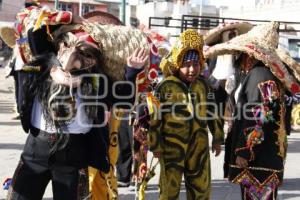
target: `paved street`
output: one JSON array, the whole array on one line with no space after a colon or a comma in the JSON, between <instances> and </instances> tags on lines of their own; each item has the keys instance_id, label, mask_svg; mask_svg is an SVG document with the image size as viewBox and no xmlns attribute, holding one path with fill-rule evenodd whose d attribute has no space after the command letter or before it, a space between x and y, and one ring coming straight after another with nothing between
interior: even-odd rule
<instances>
[{"instance_id":1,"label":"paved street","mask_svg":"<svg viewBox=\"0 0 300 200\"><path fill-rule=\"evenodd\" d=\"M12 111L14 99L13 86L13 82L12 78L6 79L4 78L5 72L4 68L0 68L0 159L0 182L4 181L4 178L11 177L17 164L27 135L23 132L19 121L11 120L14 115ZM300 133L293 133L288 137L289 142L288 153L286 164L285 179L283 187L279 190L279 200L283 199L286 200L300 200ZM222 178L222 165L223 154L216 158L212 154L212 200L239 200L239 189L236 185L230 184ZM158 199L157 185L158 179L158 174L151 180L147 191L146 198L148 200L154 200ZM121 200L134 200L134 190L130 188L121 188L119 192ZM48 187L44 199L48 200L52 199L50 186ZM6 192L0 188L0 200L5 199ZM184 187L182 187L182 193L180 199L184 199Z\"/></svg>"}]
</instances>

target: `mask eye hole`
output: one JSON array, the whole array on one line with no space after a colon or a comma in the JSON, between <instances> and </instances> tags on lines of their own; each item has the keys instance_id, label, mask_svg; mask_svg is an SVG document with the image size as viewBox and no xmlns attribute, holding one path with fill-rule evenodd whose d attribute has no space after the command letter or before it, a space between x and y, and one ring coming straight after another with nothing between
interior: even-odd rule
<instances>
[{"instance_id":1,"label":"mask eye hole","mask_svg":"<svg viewBox=\"0 0 300 200\"><path fill-rule=\"evenodd\" d=\"M64 47L70 47L70 46L68 42L64 41L63 44Z\"/></svg>"}]
</instances>

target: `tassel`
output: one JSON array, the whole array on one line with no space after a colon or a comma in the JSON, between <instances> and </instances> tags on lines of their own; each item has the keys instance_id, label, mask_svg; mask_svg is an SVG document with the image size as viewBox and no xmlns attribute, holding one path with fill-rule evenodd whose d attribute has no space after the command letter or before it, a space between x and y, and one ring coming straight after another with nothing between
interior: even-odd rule
<instances>
[{"instance_id":1,"label":"tassel","mask_svg":"<svg viewBox=\"0 0 300 200\"><path fill-rule=\"evenodd\" d=\"M40 29L42 25L42 24L45 20L43 19L46 17L48 17L49 13L46 11L42 9L40 12L40 13L34 26L33 32L35 32L35 31Z\"/></svg>"}]
</instances>

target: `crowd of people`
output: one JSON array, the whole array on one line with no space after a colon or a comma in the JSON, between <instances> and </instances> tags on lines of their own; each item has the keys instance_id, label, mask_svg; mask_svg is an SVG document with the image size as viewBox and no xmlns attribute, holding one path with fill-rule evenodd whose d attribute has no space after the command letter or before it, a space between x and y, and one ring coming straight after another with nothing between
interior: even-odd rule
<instances>
[{"instance_id":1,"label":"crowd of people","mask_svg":"<svg viewBox=\"0 0 300 200\"><path fill-rule=\"evenodd\" d=\"M241 186L241 200L276 200L278 188L282 183L287 146L287 136L290 131L290 110L293 104L299 102L300 82L299 65L291 62L292 57L278 48L278 22L271 22L253 27L252 24L239 22L222 25L210 31L205 35L189 29L181 33L174 45L167 48L148 34L136 29L114 24L93 23L67 11L58 11L36 5L29 5L18 13L15 27L0 27L0 37L14 50L10 64L14 70L13 74L16 82L16 94L17 108L23 129L28 135L20 160L12 179L8 194L7 200L41 200L48 184L52 180L53 199L61 200L90 199L96 200L118 199L118 187L127 187L134 182L139 191L139 199L145 199L145 190L148 182L154 175L155 166L160 165L159 200L178 199L183 176L186 189L186 200L203 200L210 199L211 191L211 178L209 133L212 134L212 153L219 157L221 150L221 145L225 144L224 177ZM150 150L158 162L149 167L147 155Z\"/></svg>"}]
</instances>

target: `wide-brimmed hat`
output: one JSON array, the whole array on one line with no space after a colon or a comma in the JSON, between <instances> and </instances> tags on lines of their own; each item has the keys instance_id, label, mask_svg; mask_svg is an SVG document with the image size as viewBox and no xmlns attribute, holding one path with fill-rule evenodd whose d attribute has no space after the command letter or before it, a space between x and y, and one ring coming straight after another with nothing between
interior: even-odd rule
<instances>
[{"instance_id":1,"label":"wide-brimmed hat","mask_svg":"<svg viewBox=\"0 0 300 200\"><path fill-rule=\"evenodd\" d=\"M293 74L296 79L300 82L300 65L297 61L292 58L288 51L282 48L278 48L277 50L276 48L276 52L279 57L283 63L287 64L286 65L290 70Z\"/></svg>"},{"instance_id":2,"label":"wide-brimmed hat","mask_svg":"<svg viewBox=\"0 0 300 200\"><path fill-rule=\"evenodd\" d=\"M276 51L278 45L279 33L278 35L279 22L270 22L270 23L259 25L255 27L247 33L236 37L227 42L209 47L204 51L205 57L209 58L225 54L232 54L236 52L242 52L247 54L264 63L271 71L286 87L289 90L293 93L300 92L300 88L299 84L295 78L288 70L284 64L281 60Z\"/></svg>"},{"instance_id":3,"label":"wide-brimmed hat","mask_svg":"<svg viewBox=\"0 0 300 200\"><path fill-rule=\"evenodd\" d=\"M109 13L101 11L94 11L86 13L83 17L89 21L90 22L96 22L104 25L106 24L123 25L123 23L115 16Z\"/></svg>"},{"instance_id":4,"label":"wide-brimmed hat","mask_svg":"<svg viewBox=\"0 0 300 200\"><path fill-rule=\"evenodd\" d=\"M103 53L105 60L105 65L103 68L104 72L114 80L124 80L125 68L127 64L127 58L138 48L145 48L148 54L150 53L150 49L148 39L146 35L139 30L129 27L124 26L104 25L99 24L95 23L86 23L83 27L84 30L99 44L100 48ZM146 65L146 67L150 64L149 59Z\"/></svg>"},{"instance_id":5,"label":"wide-brimmed hat","mask_svg":"<svg viewBox=\"0 0 300 200\"><path fill-rule=\"evenodd\" d=\"M169 53L164 57L163 58L160 64L160 67L165 77L169 76L173 74L177 71L178 71L181 66L183 62L183 59L186 53L190 50L196 50L198 54L199 58L200 66L204 66L203 44L204 44L203 40L203 36L194 30L189 29L181 33L181 34Z\"/></svg>"},{"instance_id":6,"label":"wide-brimmed hat","mask_svg":"<svg viewBox=\"0 0 300 200\"><path fill-rule=\"evenodd\" d=\"M204 41L205 45L211 46L212 45L219 41L221 42L218 43L222 43L221 38L222 33L229 30L236 30L238 35L244 34L246 33L253 28L253 24L251 24L247 22L230 22L228 23L223 23L221 24L217 27L210 30L204 37Z\"/></svg>"},{"instance_id":7,"label":"wide-brimmed hat","mask_svg":"<svg viewBox=\"0 0 300 200\"><path fill-rule=\"evenodd\" d=\"M7 26L4 26L0 27L0 36L5 43L10 47L13 48L15 46L17 37L16 34L16 33L13 27Z\"/></svg>"},{"instance_id":8,"label":"wide-brimmed hat","mask_svg":"<svg viewBox=\"0 0 300 200\"><path fill-rule=\"evenodd\" d=\"M101 67L106 74L114 81L120 80L124 80L125 76L125 70L127 63L127 58L138 48L145 48L148 54L150 53L150 47L148 39L146 35L141 31L137 29L129 27L123 26L118 26L109 24L105 25L98 23L85 23L82 25L66 25L62 26L52 34L54 38L63 33L69 32L70 31L83 29L87 34L93 38L93 39L98 45L103 54L105 60L104 61L105 65ZM150 64L149 59L146 64L146 69Z\"/></svg>"}]
</instances>

